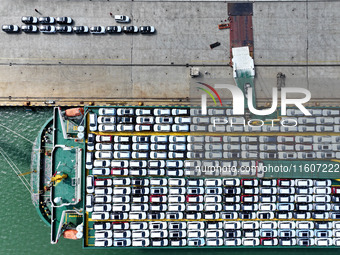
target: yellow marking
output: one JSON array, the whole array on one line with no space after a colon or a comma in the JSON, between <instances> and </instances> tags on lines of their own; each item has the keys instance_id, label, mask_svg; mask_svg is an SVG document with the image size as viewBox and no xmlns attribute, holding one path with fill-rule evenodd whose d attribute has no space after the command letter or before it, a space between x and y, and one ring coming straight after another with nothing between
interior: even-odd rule
<instances>
[{"instance_id":1,"label":"yellow marking","mask_svg":"<svg viewBox=\"0 0 340 255\"><path fill-rule=\"evenodd\" d=\"M68 217L72 218L70 217L77 217L75 218L81 217L83 216L76 214L72 214Z\"/></svg>"},{"instance_id":2,"label":"yellow marking","mask_svg":"<svg viewBox=\"0 0 340 255\"><path fill-rule=\"evenodd\" d=\"M335 159L331 160L331 161L340 163L340 160ZM340 179L335 179L338 180L340 181Z\"/></svg>"},{"instance_id":3,"label":"yellow marking","mask_svg":"<svg viewBox=\"0 0 340 255\"><path fill-rule=\"evenodd\" d=\"M67 223L68 218L68 214L66 213L65 223Z\"/></svg>"},{"instance_id":4,"label":"yellow marking","mask_svg":"<svg viewBox=\"0 0 340 255\"><path fill-rule=\"evenodd\" d=\"M27 172L17 175L20 176L24 176L32 173L36 173L38 171L34 170L32 171Z\"/></svg>"}]
</instances>

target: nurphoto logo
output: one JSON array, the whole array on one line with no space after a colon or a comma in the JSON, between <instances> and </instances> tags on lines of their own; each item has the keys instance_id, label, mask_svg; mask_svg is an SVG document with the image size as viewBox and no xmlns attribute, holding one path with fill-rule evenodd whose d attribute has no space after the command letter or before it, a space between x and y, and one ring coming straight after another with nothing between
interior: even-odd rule
<instances>
[{"instance_id":1,"label":"nurphoto logo","mask_svg":"<svg viewBox=\"0 0 340 255\"><path fill-rule=\"evenodd\" d=\"M287 105L295 105L305 116L309 116L313 115L302 105L308 102L311 98L311 94L309 90L302 88L286 87L281 89L281 115L284 116L286 115ZM244 94L240 88L234 85L226 84L216 84L212 86L204 83L199 83L210 89L217 97L222 107L223 106L221 98L215 89L227 89L231 92L233 101L233 106L232 115L244 115L245 111L245 106L244 102L245 98ZM276 87L272 89L272 105L270 108L264 109L259 110L254 107L253 96L253 90L250 86L246 88L248 107L250 112L256 115L263 116L269 115L276 111L278 104L278 90ZM202 88L197 88L207 93L201 95L201 107L202 115L207 115L207 94L212 98L216 106L216 101L213 95L209 90ZM289 93L301 94L305 96L302 98L286 98Z\"/></svg>"}]
</instances>

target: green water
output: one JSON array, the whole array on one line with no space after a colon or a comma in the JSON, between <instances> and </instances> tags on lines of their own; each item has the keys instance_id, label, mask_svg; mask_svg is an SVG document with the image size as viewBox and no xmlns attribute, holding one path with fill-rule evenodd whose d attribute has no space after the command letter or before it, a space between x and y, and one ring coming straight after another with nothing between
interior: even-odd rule
<instances>
[{"instance_id":1,"label":"green water","mask_svg":"<svg viewBox=\"0 0 340 255\"><path fill-rule=\"evenodd\" d=\"M27 254L31 255L62 254L122 254L126 255L135 254L193 254L197 255L210 254L270 254L274 255L279 254L335 254L339 252L339 249L329 249L325 248L319 249L312 248L312 249L301 248L283 249L260 248L218 249L207 248L190 249L136 249L86 250L81 249L81 241L64 240L62 237L57 245L50 245L50 228L44 224L37 214L35 209L32 204L30 195L20 181L16 175L11 169L2 156L0 156L0 251L0 255L12 255ZM32 141L34 140L44 122L52 115L52 108L34 108L33 111L27 111L23 108L15 107L1 107L0 112L1 124ZM14 162L22 172L26 172L30 170L30 161L32 144L26 141L15 134L0 126L0 146Z\"/></svg>"}]
</instances>

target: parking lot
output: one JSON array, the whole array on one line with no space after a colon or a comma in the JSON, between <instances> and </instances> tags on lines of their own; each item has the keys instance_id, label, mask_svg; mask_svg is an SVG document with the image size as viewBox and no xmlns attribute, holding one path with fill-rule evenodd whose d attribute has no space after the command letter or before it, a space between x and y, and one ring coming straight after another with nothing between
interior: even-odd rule
<instances>
[{"instance_id":1,"label":"parking lot","mask_svg":"<svg viewBox=\"0 0 340 255\"><path fill-rule=\"evenodd\" d=\"M85 104L94 101L98 104L146 101L150 104L162 102L173 103L184 102L189 95L189 87L200 81L210 84L223 83L234 84L229 53L229 30L218 30L217 25L228 18L227 3L221 1L191 2L182 1L172 2L122 1L118 2L96 1L72 1L53 3L38 1L35 6L30 2L24 2L14 6L10 0L3 0L0 19L1 24L21 24L20 18L25 15L42 16L68 16L74 18L74 25L102 26L117 25L110 13L128 15L132 20L131 25L153 25L157 32L153 35L130 34L112 35L99 35L27 34L11 35L1 32L0 87L2 103L21 104L25 101L42 104L50 99L63 104L79 104L82 100ZM337 87L339 55L335 44L338 34L329 31L337 31L334 12L340 3L332 2L325 3L312 1L307 9L304 1L288 5L284 2L254 2L254 33L256 76L255 81L256 93L260 103L265 104L271 96L271 88L277 84L276 74L280 72L286 75L285 86L305 87L311 91L313 101L330 104L329 98L336 98L336 94L330 92ZM189 77L190 66L199 67L200 76L194 79ZM211 50L209 44L220 42L220 46ZM322 10L329 15L324 15L316 10ZM323 38L335 38L327 41ZM34 9L38 10L41 14L36 13Z\"/></svg>"}]
</instances>

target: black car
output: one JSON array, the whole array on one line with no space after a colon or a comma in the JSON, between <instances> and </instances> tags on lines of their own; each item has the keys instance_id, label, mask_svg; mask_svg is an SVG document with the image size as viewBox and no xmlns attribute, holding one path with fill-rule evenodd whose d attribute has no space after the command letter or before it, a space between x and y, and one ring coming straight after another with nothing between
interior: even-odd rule
<instances>
[{"instance_id":1,"label":"black car","mask_svg":"<svg viewBox=\"0 0 340 255\"><path fill-rule=\"evenodd\" d=\"M119 26L107 26L106 28L106 32L109 33L121 33L122 31L121 27Z\"/></svg>"},{"instance_id":2,"label":"black car","mask_svg":"<svg viewBox=\"0 0 340 255\"><path fill-rule=\"evenodd\" d=\"M55 23L55 21L54 17L40 17L39 20L40 23L45 24L51 24Z\"/></svg>"},{"instance_id":3,"label":"black car","mask_svg":"<svg viewBox=\"0 0 340 255\"><path fill-rule=\"evenodd\" d=\"M33 25L23 25L22 27L21 25L21 30L26 33L35 33L39 31L37 26Z\"/></svg>"},{"instance_id":4,"label":"black car","mask_svg":"<svg viewBox=\"0 0 340 255\"><path fill-rule=\"evenodd\" d=\"M70 26L56 26L56 32L63 33L72 33L73 31L72 27Z\"/></svg>"},{"instance_id":5,"label":"black car","mask_svg":"<svg viewBox=\"0 0 340 255\"><path fill-rule=\"evenodd\" d=\"M57 23L62 24L72 24L73 22L72 18L68 17L57 17L56 20Z\"/></svg>"},{"instance_id":6,"label":"black car","mask_svg":"<svg viewBox=\"0 0 340 255\"><path fill-rule=\"evenodd\" d=\"M130 124L134 122L133 118L131 117L121 117L117 118L117 123L119 123Z\"/></svg>"},{"instance_id":7,"label":"black car","mask_svg":"<svg viewBox=\"0 0 340 255\"><path fill-rule=\"evenodd\" d=\"M139 29L142 34L151 34L155 32L155 28L152 26L141 26L140 29Z\"/></svg>"},{"instance_id":8,"label":"black car","mask_svg":"<svg viewBox=\"0 0 340 255\"><path fill-rule=\"evenodd\" d=\"M89 28L86 26L75 26L74 28L73 26L73 31L78 34L84 33L88 33L89 32Z\"/></svg>"},{"instance_id":9,"label":"black car","mask_svg":"<svg viewBox=\"0 0 340 255\"><path fill-rule=\"evenodd\" d=\"M124 33L138 33L139 30L137 26L124 26L123 29Z\"/></svg>"},{"instance_id":10,"label":"black car","mask_svg":"<svg viewBox=\"0 0 340 255\"><path fill-rule=\"evenodd\" d=\"M16 25L3 25L2 28L3 31L8 33L19 32L19 27Z\"/></svg>"},{"instance_id":11,"label":"black car","mask_svg":"<svg viewBox=\"0 0 340 255\"><path fill-rule=\"evenodd\" d=\"M23 16L21 20L22 20L23 23L28 24L34 24L38 23L38 19L37 17L29 16Z\"/></svg>"}]
</instances>

